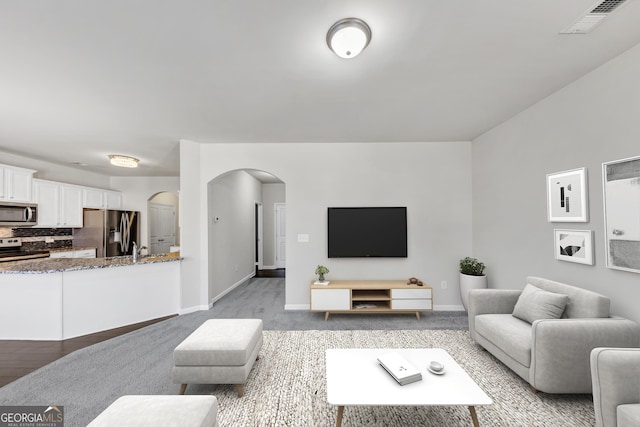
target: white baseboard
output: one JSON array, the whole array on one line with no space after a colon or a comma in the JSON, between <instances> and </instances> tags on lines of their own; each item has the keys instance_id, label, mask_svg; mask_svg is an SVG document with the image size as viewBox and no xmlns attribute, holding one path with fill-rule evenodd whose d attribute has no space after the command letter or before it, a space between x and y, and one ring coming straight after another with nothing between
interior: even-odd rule
<instances>
[{"instance_id":1,"label":"white baseboard","mask_svg":"<svg viewBox=\"0 0 640 427\"><path fill-rule=\"evenodd\" d=\"M251 278L255 276L255 272L253 272L243 278L212 299L210 303L212 307L215 302L219 300L234 289L244 283Z\"/></svg>"},{"instance_id":2,"label":"white baseboard","mask_svg":"<svg viewBox=\"0 0 640 427\"><path fill-rule=\"evenodd\" d=\"M285 304L285 310L306 310L306 311L310 310L310 304Z\"/></svg>"},{"instance_id":3,"label":"white baseboard","mask_svg":"<svg viewBox=\"0 0 640 427\"><path fill-rule=\"evenodd\" d=\"M180 309L178 312L179 315L183 315L199 311L207 310L211 308L209 305L200 305L198 306L194 306L186 308Z\"/></svg>"},{"instance_id":4,"label":"white baseboard","mask_svg":"<svg viewBox=\"0 0 640 427\"><path fill-rule=\"evenodd\" d=\"M433 311L465 311L464 306L462 305L434 305Z\"/></svg>"},{"instance_id":5,"label":"white baseboard","mask_svg":"<svg viewBox=\"0 0 640 427\"><path fill-rule=\"evenodd\" d=\"M268 265L263 265L262 269L265 270L274 270L278 268L274 265L272 265L266 266Z\"/></svg>"}]
</instances>

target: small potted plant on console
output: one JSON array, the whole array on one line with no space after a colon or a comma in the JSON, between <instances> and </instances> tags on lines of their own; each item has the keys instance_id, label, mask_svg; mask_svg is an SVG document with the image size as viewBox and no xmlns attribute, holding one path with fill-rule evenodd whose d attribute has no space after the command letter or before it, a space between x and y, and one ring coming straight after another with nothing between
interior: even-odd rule
<instances>
[{"instance_id":1,"label":"small potted plant on console","mask_svg":"<svg viewBox=\"0 0 640 427\"><path fill-rule=\"evenodd\" d=\"M465 310L468 310L468 294L471 289L478 289L487 288L487 279L484 273L485 265L475 258L467 257L460 261L460 289L462 301Z\"/></svg>"},{"instance_id":2,"label":"small potted plant on console","mask_svg":"<svg viewBox=\"0 0 640 427\"><path fill-rule=\"evenodd\" d=\"M328 281L325 281L325 279L324 275L328 273L329 273L329 269L325 266L321 265L318 265L314 273L318 275L318 279L317 284L328 284Z\"/></svg>"}]
</instances>

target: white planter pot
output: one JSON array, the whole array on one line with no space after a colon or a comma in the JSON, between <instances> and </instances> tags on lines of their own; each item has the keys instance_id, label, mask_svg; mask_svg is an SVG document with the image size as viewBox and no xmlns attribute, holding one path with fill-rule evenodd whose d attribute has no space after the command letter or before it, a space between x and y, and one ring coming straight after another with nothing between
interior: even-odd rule
<instances>
[{"instance_id":1,"label":"white planter pot","mask_svg":"<svg viewBox=\"0 0 640 427\"><path fill-rule=\"evenodd\" d=\"M486 275L478 276L467 275L460 273L460 290L462 302L465 310L468 310L468 295L470 290L475 289L480 289L487 288L487 279Z\"/></svg>"}]
</instances>

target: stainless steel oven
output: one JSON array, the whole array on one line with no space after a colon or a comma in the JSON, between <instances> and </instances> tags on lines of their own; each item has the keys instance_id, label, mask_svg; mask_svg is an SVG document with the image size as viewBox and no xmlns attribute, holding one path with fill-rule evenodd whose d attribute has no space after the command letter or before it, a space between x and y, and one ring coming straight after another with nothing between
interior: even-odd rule
<instances>
[{"instance_id":1,"label":"stainless steel oven","mask_svg":"<svg viewBox=\"0 0 640 427\"><path fill-rule=\"evenodd\" d=\"M0 226L24 227L37 225L37 204L29 203L20 203L0 202Z\"/></svg>"},{"instance_id":2,"label":"stainless steel oven","mask_svg":"<svg viewBox=\"0 0 640 427\"><path fill-rule=\"evenodd\" d=\"M35 250L25 251L22 247L22 239L15 237L11 237L9 238L4 238L0 239L0 263L3 262L24 260L49 257L49 251L44 249L40 250Z\"/></svg>"}]
</instances>

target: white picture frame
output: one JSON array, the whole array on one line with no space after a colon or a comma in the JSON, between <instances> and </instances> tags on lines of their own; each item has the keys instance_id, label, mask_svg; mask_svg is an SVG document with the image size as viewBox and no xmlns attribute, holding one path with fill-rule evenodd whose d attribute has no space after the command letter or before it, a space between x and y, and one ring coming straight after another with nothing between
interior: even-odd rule
<instances>
[{"instance_id":1,"label":"white picture frame","mask_svg":"<svg viewBox=\"0 0 640 427\"><path fill-rule=\"evenodd\" d=\"M606 263L607 268L621 270L640 274L640 156L603 163L602 177L603 183L604 230Z\"/></svg>"},{"instance_id":2,"label":"white picture frame","mask_svg":"<svg viewBox=\"0 0 640 427\"><path fill-rule=\"evenodd\" d=\"M556 173L547 174L547 188L548 222L588 222L588 208L587 171L585 167Z\"/></svg>"},{"instance_id":3,"label":"white picture frame","mask_svg":"<svg viewBox=\"0 0 640 427\"><path fill-rule=\"evenodd\" d=\"M593 230L554 229L554 254L556 260L565 261L589 265L593 265L594 261L593 238Z\"/></svg>"}]
</instances>

